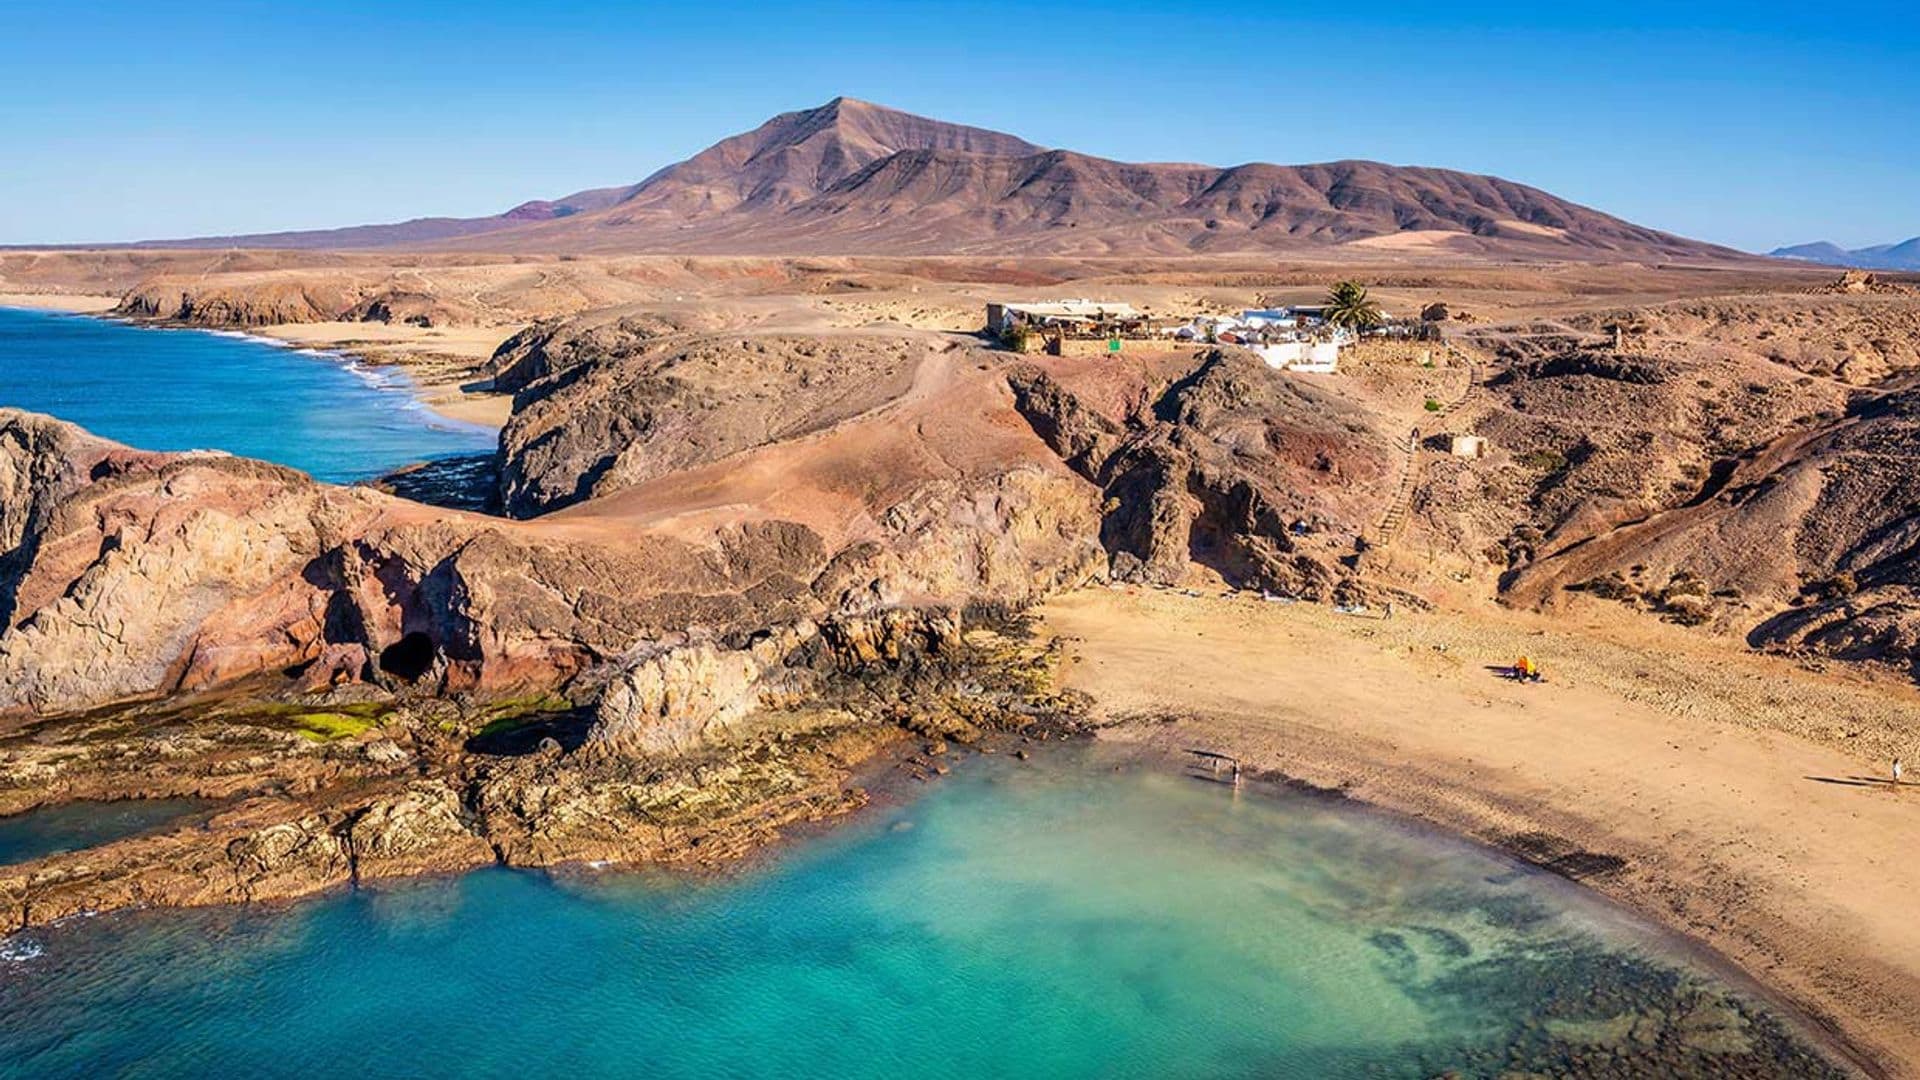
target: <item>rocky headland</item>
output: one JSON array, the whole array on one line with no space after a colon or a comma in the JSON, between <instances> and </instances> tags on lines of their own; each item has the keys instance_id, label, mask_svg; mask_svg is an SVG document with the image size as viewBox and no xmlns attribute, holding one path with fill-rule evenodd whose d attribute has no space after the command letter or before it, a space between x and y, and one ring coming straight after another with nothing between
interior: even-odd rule
<instances>
[{"instance_id":1,"label":"rocky headland","mask_svg":"<svg viewBox=\"0 0 1920 1080\"><path fill-rule=\"evenodd\" d=\"M491 327L503 343L473 375L514 399L496 456L348 488L225 454L156 454L114 444L48 417L0 411L0 813L75 800L194 796L220 806L157 832L0 869L1 926L39 925L88 909L287 898L356 881L490 865L717 863L756 848L790 825L850 811L879 772L934 780L963 746L991 749L1111 721L1122 738L1180 712L1164 695L1147 715L1120 715L1065 690L1076 645L1029 637L1025 612L1090 584L1186 591L1195 604L1283 612L1250 597L1321 602L1377 617L1389 602L1425 621L1534 608L1734 651L1784 653L1779 672L1826 666L1913 672L1912 382L1920 304L1905 294L1789 291L1627 302L1609 285L1579 305L1543 300L1449 326L1447 341L1355 350L1337 377L1283 376L1236 348L1195 345L1090 357L1022 357L948 327L982 286L936 286L947 266L869 275L828 263L728 266L801 292L781 300L753 285L711 303L631 302ZM1911 751L1912 716L1885 692L1829 706L1759 704L1727 719L1862 761ZM1441 812L1470 788L1509 808L1493 840L1576 812L1468 766L1414 811L1474 832L1473 816ZM1266 277L1205 281L1165 268L1115 278L1121 296L1232 309L1286 295ZM234 301L265 318L405 319L342 292L305 313L233 277ZM1190 611L1144 661L1157 678L1214 623ZM1450 678L1469 679L1539 643L1505 632ZM1415 311L1468 280L1435 270L1395 292ZM194 284L192 318L247 325L247 315ZM1340 766L1358 776L1398 753L1362 740ZM1608 689L1637 704L1668 693L1631 670ZM1250 745L1272 767L1294 768L1291 734ZM1588 829L1611 844L1640 811L1631 804ZM1481 457L1450 452L1464 432L1488 440ZM567 263L568 287L610 270Z\"/></svg>"},{"instance_id":2,"label":"rocky headland","mask_svg":"<svg viewBox=\"0 0 1920 1080\"><path fill-rule=\"evenodd\" d=\"M1072 709L1027 670L1047 651L1008 631L1025 607L1058 590L1105 579L1175 582L1194 559L1232 583L1326 600L1366 594L1350 555L1392 467L1390 435L1338 396L1275 378L1250 354L1180 349L1134 363L1037 366L954 335L894 329L702 331L665 317L541 322L500 347L491 374L516 400L490 481L504 518L425 505L371 488L324 485L290 469L220 454L154 454L116 445L46 416L0 412L0 711L0 796L10 810L61 800L189 795L229 800L203 824L7 870L0 883L20 925L127 903L191 903L291 895L347 880L480 864L701 859L789 821L852 806L849 772L881 748L1070 725Z\"/></svg>"}]
</instances>

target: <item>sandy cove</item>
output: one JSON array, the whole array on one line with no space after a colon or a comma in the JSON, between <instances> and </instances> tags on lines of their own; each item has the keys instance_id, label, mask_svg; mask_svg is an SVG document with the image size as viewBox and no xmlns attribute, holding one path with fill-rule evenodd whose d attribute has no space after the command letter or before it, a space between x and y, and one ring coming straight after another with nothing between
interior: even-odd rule
<instances>
[{"instance_id":1,"label":"sandy cove","mask_svg":"<svg viewBox=\"0 0 1920 1080\"><path fill-rule=\"evenodd\" d=\"M1851 725L1870 716L1911 738L1920 727L1920 696L1909 687L1804 671L1781 659L1742 654L1666 627L1633 627L1637 649L1599 609L1573 620L1511 614L1400 614L1390 621L1343 616L1323 607L1131 589L1080 591L1046 604L1042 631L1069 641L1067 685L1093 695L1104 738L1175 750L1201 746L1490 843L1553 867L1703 942L1800 1007L1882 1075L1920 1077L1920 928L1912 898L1920 892L1920 785L1895 791L1863 753L1835 748ZM1522 653L1542 659L1550 679L1545 685L1517 685L1488 670Z\"/></svg>"},{"instance_id":2,"label":"sandy cove","mask_svg":"<svg viewBox=\"0 0 1920 1080\"><path fill-rule=\"evenodd\" d=\"M346 354L372 364L396 366L407 372L422 403L445 418L497 428L504 425L512 412L512 396L474 386L482 367L501 343L521 328L521 324L438 327L372 322L320 322L270 325L248 331L301 347Z\"/></svg>"},{"instance_id":3,"label":"sandy cove","mask_svg":"<svg viewBox=\"0 0 1920 1080\"><path fill-rule=\"evenodd\" d=\"M34 310L94 314L110 312L119 304L119 298L115 296L54 293L28 293L0 291L0 306Z\"/></svg>"},{"instance_id":4,"label":"sandy cove","mask_svg":"<svg viewBox=\"0 0 1920 1080\"><path fill-rule=\"evenodd\" d=\"M426 407L447 419L497 428L503 426L512 412L512 395L495 393L475 385L480 370L498 346L524 324L434 327L368 322L322 322L248 327L246 332L301 347L340 353L372 364L397 366L406 371L413 382L413 392ZM122 301L118 296L81 294L0 292L0 307L97 315L113 313Z\"/></svg>"}]
</instances>

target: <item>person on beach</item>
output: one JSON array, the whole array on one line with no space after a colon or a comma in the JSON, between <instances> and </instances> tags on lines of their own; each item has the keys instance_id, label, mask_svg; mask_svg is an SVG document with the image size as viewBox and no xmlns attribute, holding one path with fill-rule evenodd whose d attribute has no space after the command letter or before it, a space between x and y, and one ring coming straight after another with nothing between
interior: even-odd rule
<instances>
[{"instance_id":1,"label":"person on beach","mask_svg":"<svg viewBox=\"0 0 1920 1080\"><path fill-rule=\"evenodd\" d=\"M1903 784L1903 779L1904 769L1902 759L1897 757L1893 760L1891 769L1892 777L1892 783L1897 786Z\"/></svg>"}]
</instances>

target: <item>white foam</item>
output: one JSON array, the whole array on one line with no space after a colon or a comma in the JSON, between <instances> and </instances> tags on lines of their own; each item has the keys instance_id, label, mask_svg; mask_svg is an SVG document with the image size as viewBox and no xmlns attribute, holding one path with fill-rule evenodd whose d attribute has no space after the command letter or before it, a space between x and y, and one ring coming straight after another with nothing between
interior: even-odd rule
<instances>
[{"instance_id":1,"label":"white foam","mask_svg":"<svg viewBox=\"0 0 1920 1080\"><path fill-rule=\"evenodd\" d=\"M335 353L321 354L341 363L345 370L373 389L385 391L410 391L411 387L403 373L367 364L356 358Z\"/></svg>"},{"instance_id":2,"label":"white foam","mask_svg":"<svg viewBox=\"0 0 1920 1080\"><path fill-rule=\"evenodd\" d=\"M21 938L0 939L0 962L17 964L24 963L38 958L44 954L43 946L33 940Z\"/></svg>"}]
</instances>

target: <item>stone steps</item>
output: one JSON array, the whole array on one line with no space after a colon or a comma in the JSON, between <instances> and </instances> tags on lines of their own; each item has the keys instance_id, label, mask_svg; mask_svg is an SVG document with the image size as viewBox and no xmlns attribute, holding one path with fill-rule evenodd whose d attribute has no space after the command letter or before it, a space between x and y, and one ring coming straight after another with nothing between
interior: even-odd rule
<instances>
[{"instance_id":1,"label":"stone steps","mask_svg":"<svg viewBox=\"0 0 1920 1080\"><path fill-rule=\"evenodd\" d=\"M1419 427L1410 430L1402 450L1404 458L1400 481L1387 508L1368 537L1369 546L1378 547L1391 543L1396 539L1411 513L1411 501L1419 476L1419 445L1422 433ZM1448 341L1446 347L1449 354L1466 366L1467 378L1460 392L1446 402L1433 414L1436 420L1446 420L1471 401L1479 384L1480 363Z\"/></svg>"}]
</instances>

